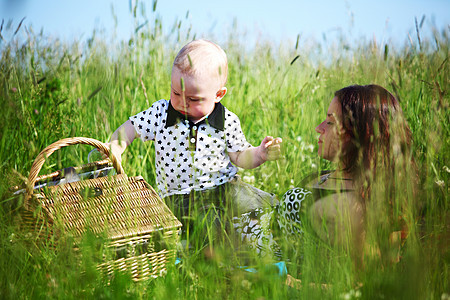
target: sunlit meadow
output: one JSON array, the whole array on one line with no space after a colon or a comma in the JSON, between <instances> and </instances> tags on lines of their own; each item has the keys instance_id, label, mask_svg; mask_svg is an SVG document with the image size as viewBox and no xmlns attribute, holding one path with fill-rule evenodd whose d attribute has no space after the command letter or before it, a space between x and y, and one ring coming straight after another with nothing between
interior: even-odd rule
<instances>
[{"instance_id":1,"label":"sunlit meadow","mask_svg":"<svg viewBox=\"0 0 450 300\"><path fill-rule=\"evenodd\" d=\"M143 27L143 18L135 11L136 29L133 39L119 42L95 32L88 41L67 43L23 25L17 20L2 23L0 46L0 88L3 120L0 124L0 164L3 175L0 179L0 299L42 298L111 298L204 299L217 298L244 299L450 299L449 276L449 239L448 182L450 169L449 150L449 28L434 28L432 36L421 36L423 22L417 22L416 35L407 37L402 47L370 41L352 43L343 38L331 44L300 40L273 44L268 40L259 40L253 45L245 44L246 37L236 27L222 45L229 58L228 92L222 103L240 117L246 138L256 146L266 134L283 137L283 158L276 162L269 162L254 170L239 170L243 180L280 197L290 188L298 185L306 175L333 167L317 158L317 133L313 130L322 120L335 91L347 85L376 83L387 88L398 97L413 134L413 153L420 172L419 202L420 208L414 218L411 233L401 250L399 262L386 263L373 258L362 272L356 272L345 251L331 247L306 232L302 241L301 257L287 261L289 273L303 282L301 286L287 286L285 275L279 275L270 268L273 262L255 257L252 261L257 273L241 270L239 263L219 252L213 258L206 258L198 251L185 256L181 264L169 267L166 276L136 283L126 274L118 274L108 282L95 270L95 250L88 237L75 251L71 244L60 244L54 249L34 239L20 227L21 220L17 213L23 199L12 196L13 186L23 186L36 155L49 144L66 137L83 136L107 141L114 130L129 117L147 108L156 100L169 97L171 65L178 49L197 36L182 21L172 26L163 23L154 15ZM154 151L151 144L136 141L125 152L122 164L128 176L141 175L155 187ZM85 164L91 147L73 146L57 152L44 165L41 175L64 167Z\"/></svg>"}]
</instances>

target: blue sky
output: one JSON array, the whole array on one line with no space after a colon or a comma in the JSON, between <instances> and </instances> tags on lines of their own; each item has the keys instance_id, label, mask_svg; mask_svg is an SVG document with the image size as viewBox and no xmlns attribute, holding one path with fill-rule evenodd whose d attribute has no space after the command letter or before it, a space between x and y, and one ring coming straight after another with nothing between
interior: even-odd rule
<instances>
[{"instance_id":1,"label":"blue sky","mask_svg":"<svg viewBox=\"0 0 450 300\"><path fill-rule=\"evenodd\" d=\"M261 37L270 38L276 41L290 40L294 42L300 33L302 40L313 38L321 42L324 36L329 40L341 33L351 39L371 39L375 36L378 42L390 40L400 43L406 42L409 33L415 38L414 18L420 21L425 14L423 34L426 34L432 25L441 30L449 31L450 17L450 0L379 0L375 1L351 0L321 0L311 1L299 0L295 1L237 0L220 1L206 0L191 1L185 0L159 0L157 4L156 12L162 19L164 28L170 28L176 20L182 20L184 27L192 23L192 30L199 37L213 37L220 42L223 35L229 34L232 23L236 19L240 33L246 31L249 41L254 41ZM103 29L108 33L114 26L111 5L117 15L117 38L128 38L133 30L133 21L130 11L130 1L118 0L80 0L76 1L46 0L0 0L0 19L13 20L13 28L26 16L24 23L27 27L32 26L36 32L43 28L45 34L67 40L89 38L94 28ZM148 19L152 19L152 1L146 1Z\"/></svg>"}]
</instances>

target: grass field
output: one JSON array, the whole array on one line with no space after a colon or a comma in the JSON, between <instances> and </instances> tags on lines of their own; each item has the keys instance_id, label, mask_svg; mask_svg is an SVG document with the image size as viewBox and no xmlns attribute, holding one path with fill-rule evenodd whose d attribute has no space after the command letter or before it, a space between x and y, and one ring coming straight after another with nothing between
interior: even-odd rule
<instances>
[{"instance_id":1,"label":"grass field","mask_svg":"<svg viewBox=\"0 0 450 300\"><path fill-rule=\"evenodd\" d=\"M387 88L398 97L413 134L413 151L420 173L421 185L418 197L423 208L422 217L403 248L401 262L389 264L368 264L362 273L354 272L350 258L341 251L319 242L311 235L305 234L302 259L292 275L303 280L302 288L291 288L284 284L285 279L263 266L271 263L260 259L257 274L238 270L231 259L218 255L211 261L196 252L184 259L181 267L171 267L165 277L135 284L128 276L119 274L107 285L96 271L94 248L87 238L77 252L68 244L58 245L57 249L46 248L19 228L17 212L21 199L13 196L10 187L23 185L37 154L49 144L65 137L84 136L107 141L114 130L130 116L147 108L156 100L169 98L171 64L179 48L194 37L183 25L164 35L161 20L155 19L136 31L134 38L124 42L115 42L95 33L88 42L65 43L14 23L3 28L0 44L0 87L3 120L0 124L0 164L3 175L0 179L0 299L55 298L105 298L208 299L215 298L250 299L450 299L449 274L450 253L448 248L450 224L448 189L450 168L449 143L449 28L435 29L432 37L410 37L409 42L400 48L374 42L351 44L344 39L329 47L327 56L317 54L318 44L296 45L287 43L276 45L263 41L249 48L242 37L230 35L223 45L229 60L228 94L221 102L239 116L248 141L256 146L268 134L282 137L284 158L276 162L269 162L254 170L241 170L240 174L245 180L262 189L280 196L309 173L331 167L317 157L317 133L313 130L322 120L335 91L347 85L376 83ZM122 164L128 176L141 175L155 187L154 155L152 144L135 141L124 154ZM66 167L86 163L90 146L74 146L57 151L44 165L41 174Z\"/></svg>"}]
</instances>

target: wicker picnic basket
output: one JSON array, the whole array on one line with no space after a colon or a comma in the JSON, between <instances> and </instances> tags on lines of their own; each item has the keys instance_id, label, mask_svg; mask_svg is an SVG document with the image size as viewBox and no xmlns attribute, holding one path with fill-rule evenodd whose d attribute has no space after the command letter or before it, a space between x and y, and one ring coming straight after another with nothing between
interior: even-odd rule
<instances>
[{"instance_id":1,"label":"wicker picnic basket","mask_svg":"<svg viewBox=\"0 0 450 300\"><path fill-rule=\"evenodd\" d=\"M135 281L157 277L165 273L167 266L175 262L175 249L181 224L154 190L141 176L127 177L120 163L103 143L94 139L78 137L60 140L48 146L37 156L30 170L23 207L23 224L36 233L39 238L56 241L64 237L71 237L75 243L79 242L87 231L99 236L106 237L104 247L105 251L97 267L104 275L110 275L117 271L129 272ZM106 176L72 182L63 182L61 171L37 177L46 159L58 149L75 144L85 144L94 146L111 159L74 168L78 173L107 165L113 166L118 175ZM55 180L61 184L44 184Z\"/></svg>"}]
</instances>

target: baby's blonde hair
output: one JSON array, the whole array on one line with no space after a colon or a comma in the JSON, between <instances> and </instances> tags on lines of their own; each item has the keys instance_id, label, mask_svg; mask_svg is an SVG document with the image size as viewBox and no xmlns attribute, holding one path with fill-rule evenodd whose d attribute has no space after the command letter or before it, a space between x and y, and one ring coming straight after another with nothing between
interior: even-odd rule
<instances>
[{"instance_id":1,"label":"baby's blonde hair","mask_svg":"<svg viewBox=\"0 0 450 300\"><path fill-rule=\"evenodd\" d=\"M216 44L207 40L202 39L198 40L195 40L185 45L179 52L174 60L173 67L177 67L180 72L186 75L198 75L217 76L220 81L221 86L224 86L227 80L228 67L226 54L222 48Z\"/></svg>"}]
</instances>

